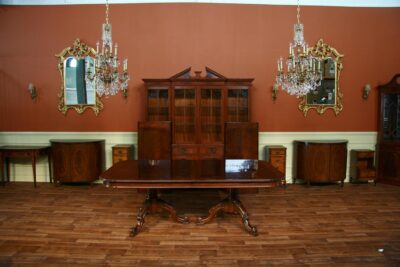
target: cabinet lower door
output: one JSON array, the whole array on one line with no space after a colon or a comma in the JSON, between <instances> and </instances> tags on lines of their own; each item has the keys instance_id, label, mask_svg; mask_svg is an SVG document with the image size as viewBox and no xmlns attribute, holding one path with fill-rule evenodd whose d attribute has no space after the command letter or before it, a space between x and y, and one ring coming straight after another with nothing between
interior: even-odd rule
<instances>
[{"instance_id":1,"label":"cabinet lower door","mask_svg":"<svg viewBox=\"0 0 400 267\"><path fill-rule=\"evenodd\" d=\"M95 143L90 143L86 144L77 144L70 147L70 161L70 170L71 182L93 182L98 178L101 173L101 156L100 146Z\"/></svg>"},{"instance_id":2,"label":"cabinet lower door","mask_svg":"<svg viewBox=\"0 0 400 267\"><path fill-rule=\"evenodd\" d=\"M377 181L379 182L396 185L400 185L400 145L389 145L381 144L378 148L378 174Z\"/></svg>"},{"instance_id":3,"label":"cabinet lower door","mask_svg":"<svg viewBox=\"0 0 400 267\"><path fill-rule=\"evenodd\" d=\"M70 150L70 146L68 145L62 144L56 143L58 144L52 144L52 157L53 173L54 181L66 182L70 182L72 181L69 170L70 170Z\"/></svg>"},{"instance_id":4,"label":"cabinet lower door","mask_svg":"<svg viewBox=\"0 0 400 267\"><path fill-rule=\"evenodd\" d=\"M331 149L330 170L330 181L341 181L345 179L346 177L347 151L347 149L345 145L341 144L332 144L330 148Z\"/></svg>"}]
</instances>

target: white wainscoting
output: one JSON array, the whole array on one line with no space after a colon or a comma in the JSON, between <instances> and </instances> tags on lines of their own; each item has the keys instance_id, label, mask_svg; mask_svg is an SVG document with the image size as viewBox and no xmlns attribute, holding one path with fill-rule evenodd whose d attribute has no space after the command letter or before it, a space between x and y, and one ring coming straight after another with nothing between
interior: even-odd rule
<instances>
[{"instance_id":1,"label":"white wainscoting","mask_svg":"<svg viewBox=\"0 0 400 267\"><path fill-rule=\"evenodd\" d=\"M293 140L321 140L344 139L349 141L348 146L348 153L346 182L349 180L350 154L350 149L375 149L377 134L376 132L259 132L259 159L265 159L264 151L265 145L284 145L287 149L286 172L286 179L288 183L292 183ZM0 132L0 145L49 145L49 139L105 139L106 167L112 166L112 146L119 144L135 144L135 154L137 154L136 143L137 145L137 132ZM28 159L13 159L10 165L10 181L33 181L31 161ZM47 160L45 157L37 161L37 182L49 182L49 177Z\"/></svg>"}]
</instances>

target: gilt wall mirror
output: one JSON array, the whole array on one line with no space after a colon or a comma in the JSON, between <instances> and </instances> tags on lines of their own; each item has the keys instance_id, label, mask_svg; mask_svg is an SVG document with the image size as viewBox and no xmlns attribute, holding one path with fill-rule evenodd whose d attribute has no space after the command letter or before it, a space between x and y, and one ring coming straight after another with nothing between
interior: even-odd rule
<instances>
[{"instance_id":1,"label":"gilt wall mirror","mask_svg":"<svg viewBox=\"0 0 400 267\"><path fill-rule=\"evenodd\" d=\"M321 85L303 97L299 105L299 109L303 112L305 117L310 109L315 109L318 114L323 114L327 109L332 109L337 116L343 108L342 100L344 95L340 91L339 85L340 73L343 67L342 62L343 55L342 55L334 48L325 43L320 39L315 46L309 49L309 53L321 60L320 69L322 76Z\"/></svg>"},{"instance_id":2,"label":"gilt wall mirror","mask_svg":"<svg viewBox=\"0 0 400 267\"><path fill-rule=\"evenodd\" d=\"M84 112L87 109L92 109L97 116L103 106L103 105L100 99L96 93L95 81L86 78L95 72L95 64L94 59L96 54L95 50L87 45L79 39L76 39L72 47L67 47L55 56L59 59L58 66L61 76L61 91L59 95L59 103L58 108L61 113L66 114L69 109L74 109L80 114Z\"/></svg>"}]
</instances>

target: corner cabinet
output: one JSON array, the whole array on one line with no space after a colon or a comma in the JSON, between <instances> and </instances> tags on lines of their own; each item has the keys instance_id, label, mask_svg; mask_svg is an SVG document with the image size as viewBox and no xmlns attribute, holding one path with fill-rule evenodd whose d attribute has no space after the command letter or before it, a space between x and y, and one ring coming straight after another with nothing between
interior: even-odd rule
<instances>
[{"instance_id":1,"label":"corner cabinet","mask_svg":"<svg viewBox=\"0 0 400 267\"><path fill-rule=\"evenodd\" d=\"M377 149L377 177L376 182L385 183L395 185L400 185L400 74L396 74L389 83L378 87L379 93L379 101L380 107Z\"/></svg>"},{"instance_id":2,"label":"corner cabinet","mask_svg":"<svg viewBox=\"0 0 400 267\"><path fill-rule=\"evenodd\" d=\"M143 79L147 94L146 121L172 121L172 159L224 159L224 128L225 122L249 122L249 91L253 79L249 78L243 79L235 79L227 78L206 66L206 74L201 76L201 71L196 71L192 76L190 67L169 78L163 79Z\"/></svg>"}]
</instances>

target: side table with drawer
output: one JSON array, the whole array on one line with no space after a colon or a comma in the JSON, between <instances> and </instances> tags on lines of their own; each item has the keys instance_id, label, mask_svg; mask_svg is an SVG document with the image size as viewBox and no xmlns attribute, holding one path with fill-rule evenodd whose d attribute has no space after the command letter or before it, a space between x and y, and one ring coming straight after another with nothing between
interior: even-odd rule
<instances>
[{"instance_id":1,"label":"side table with drawer","mask_svg":"<svg viewBox=\"0 0 400 267\"><path fill-rule=\"evenodd\" d=\"M134 149L133 145L129 144L119 144L112 147L112 158L113 164L115 164L120 161L124 161L126 160L133 159L134 157Z\"/></svg>"},{"instance_id":2,"label":"side table with drawer","mask_svg":"<svg viewBox=\"0 0 400 267\"><path fill-rule=\"evenodd\" d=\"M282 183L285 187L286 185L285 171L286 167L286 147L281 145L269 145L265 147L265 156L266 160L270 162L270 164L276 168L281 172L284 174L284 178L282 179Z\"/></svg>"}]
</instances>

